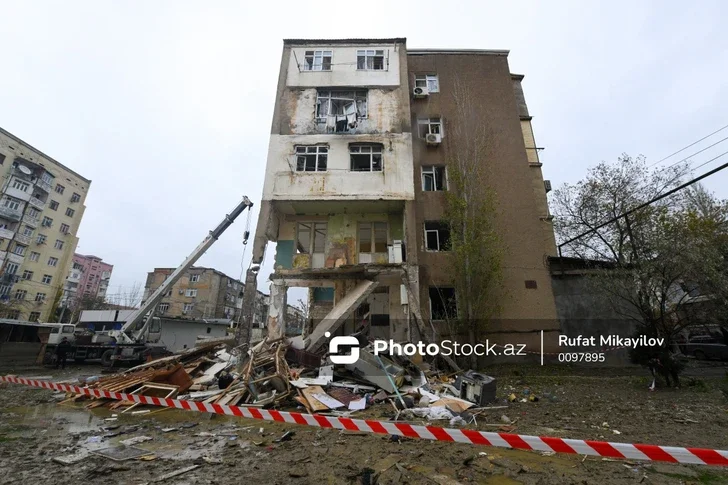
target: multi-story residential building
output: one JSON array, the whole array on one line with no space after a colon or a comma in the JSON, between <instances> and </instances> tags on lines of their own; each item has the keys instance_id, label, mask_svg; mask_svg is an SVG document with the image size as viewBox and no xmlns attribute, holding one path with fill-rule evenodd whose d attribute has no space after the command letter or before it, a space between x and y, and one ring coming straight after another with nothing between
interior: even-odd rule
<instances>
[{"instance_id":1,"label":"multi-story residential building","mask_svg":"<svg viewBox=\"0 0 728 485\"><path fill-rule=\"evenodd\" d=\"M448 226L444 221L449 164L454 150L482 120L492 127L493 139L479 163L496 165L491 183L497 195L499 211L496 222L507 251L503 261L504 284L509 290L492 330L504 341L517 334L520 343L537 343L540 329L559 331L545 256L555 254L554 234L546 203L546 190L521 85L522 76L510 74L506 51L482 50L407 50L405 38L284 41L260 214L254 243L253 264L261 264L267 242L276 242L275 270L272 275L269 327L279 325L288 287L309 287L309 306L314 325L308 349L316 350L324 343L325 331L351 333L367 320L371 336L405 341L430 330L426 320L438 321L446 310L457 311L448 264ZM455 81L472 99L489 108L477 119L467 119L455 106L453 95Z\"/></svg>"},{"instance_id":2,"label":"multi-story residential building","mask_svg":"<svg viewBox=\"0 0 728 485\"><path fill-rule=\"evenodd\" d=\"M242 305L243 283L212 268L193 267L177 281L164 297L157 307L157 313L171 317L181 317L193 319L214 318L227 318L236 320ZM171 274L176 268L155 268L153 272L148 272L142 304ZM267 314L267 296L259 291L255 301L254 323L261 327Z\"/></svg>"},{"instance_id":3,"label":"multi-story residential building","mask_svg":"<svg viewBox=\"0 0 728 485\"><path fill-rule=\"evenodd\" d=\"M98 297L103 298L106 296L112 272L113 272L113 265L103 262L102 258L91 255L83 255L76 253L73 257L73 264L66 280L66 284L64 288L64 297L71 298L78 298L83 296Z\"/></svg>"},{"instance_id":4,"label":"multi-story residential building","mask_svg":"<svg viewBox=\"0 0 728 485\"><path fill-rule=\"evenodd\" d=\"M85 209L84 203L91 181L87 179L25 142L0 128L0 173L2 177L0 193L0 312L7 318L36 321L50 321L53 317L54 306L60 300L65 278L72 264L72 257L78 242L76 235Z\"/></svg>"}]
</instances>

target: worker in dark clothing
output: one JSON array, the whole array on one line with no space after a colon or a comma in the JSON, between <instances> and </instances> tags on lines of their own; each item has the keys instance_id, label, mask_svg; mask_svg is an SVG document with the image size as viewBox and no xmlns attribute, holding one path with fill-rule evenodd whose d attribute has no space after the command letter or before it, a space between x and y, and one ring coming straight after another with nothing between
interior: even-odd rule
<instances>
[{"instance_id":1,"label":"worker in dark clothing","mask_svg":"<svg viewBox=\"0 0 728 485\"><path fill-rule=\"evenodd\" d=\"M219 389L227 389L234 380L234 378L230 373L223 371L219 377L218 382Z\"/></svg>"},{"instance_id":2,"label":"worker in dark clothing","mask_svg":"<svg viewBox=\"0 0 728 485\"><path fill-rule=\"evenodd\" d=\"M66 356L71 347L70 343L66 337L63 338L56 348L56 354L57 358L56 361L56 369L60 367L65 370Z\"/></svg>"}]
</instances>

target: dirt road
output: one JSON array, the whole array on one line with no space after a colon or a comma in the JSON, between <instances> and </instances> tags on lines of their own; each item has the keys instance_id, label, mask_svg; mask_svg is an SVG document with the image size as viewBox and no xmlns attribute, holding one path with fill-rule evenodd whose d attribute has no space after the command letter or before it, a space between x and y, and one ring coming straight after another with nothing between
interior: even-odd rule
<instances>
[{"instance_id":1,"label":"dirt road","mask_svg":"<svg viewBox=\"0 0 728 485\"><path fill-rule=\"evenodd\" d=\"M53 392L12 385L0 390L0 483L93 483L97 480L113 483L144 483L192 466L198 467L161 483L204 483L227 484L247 482L270 484L372 483L453 484L459 483L528 484L633 484L728 483L728 469L606 460L569 455L545 456L539 453L359 434L170 410L148 415L112 417L106 408L87 410L80 404L59 406ZM499 379L499 399L503 400L512 392L521 397L536 394L539 402L511 403L508 408L478 416L478 428L494 431L487 424L501 423L507 416L515 433L668 445L728 449L728 402L721 392L722 377L685 378L683 389L648 392L644 371L556 369L500 367L488 370ZM152 438L134 445L153 459L116 462L89 452L138 437ZM395 410L383 405L368 409L365 416L389 420ZM58 375L56 379L81 374L93 374L94 368L72 368ZM57 464L52 458L76 454L84 458L72 465ZM33 369L23 375L49 374L47 369ZM287 431L295 432L288 441L275 442Z\"/></svg>"}]
</instances>

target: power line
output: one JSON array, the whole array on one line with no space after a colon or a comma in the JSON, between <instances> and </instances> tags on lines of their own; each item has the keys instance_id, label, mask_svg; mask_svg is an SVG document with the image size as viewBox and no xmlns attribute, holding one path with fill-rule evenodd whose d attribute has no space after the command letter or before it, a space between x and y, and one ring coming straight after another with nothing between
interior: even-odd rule
<instances>
[{"instance_id":1,"label":"power line","mask_svg":"<svg viewBox=\"0 0 728 485\"><path fill-rule=\"evenodd\" d=\"M661 171L666 170L678 164L686 161L692 157L701 153L727 140L728 140L728 137L726 137L713 144L706 147L680 160L668 166L658 169ZM648 168L655 164L645 167Z\"/></svg>"},{"instance_id":2,"label":"power line","mask_svg":"<svg viewBox=\"0 0 728 485\"><path fill-rule=\"evenodd\" d=\"M728 128L728 125L725 125L717 130L690 144L673 153L654 163L648 166L648 168L652 166L656 165L687 149L702 141L719 132L727 128Z\"/></svg>"},{"instance_id":3,"label":"power line","mask_svg":"<svg viewBox=\"0 0 728 485\"><path fill-rule=\"evenodd\" d=\"M631 214L647 206L679 191L728 167L728 163L726 163L708 172L664 193L621 214L595 227L564 242L558 245L559 256L561 257L561 251L562 247L582 237L597 231L603 227ZM722 157L728 153L727 151L707 161L699 166L703 166Z\"/></svg>"}]
</instances>

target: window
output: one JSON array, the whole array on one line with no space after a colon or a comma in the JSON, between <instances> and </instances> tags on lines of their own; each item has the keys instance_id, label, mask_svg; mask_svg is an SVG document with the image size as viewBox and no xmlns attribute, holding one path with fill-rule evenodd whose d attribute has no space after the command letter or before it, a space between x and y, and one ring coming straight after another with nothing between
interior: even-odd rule
<instances>
[{"instance_id":1,"label":"window","mask_svg":"<svg viewBox=\"0 0 728 485\"><path fill-rule=\"evenodd\" d=\"M14 254L22 256L24 255L26 250L26 246L20 245L16 243L15 248L14 246L13 253L16 253Z\"/></svg>"},{"instance_id":2,"label":"window","mask_svg":"<svg viewBox=\"0 0 728 485\"><path fill-rule=\"evenodd\" d=\"M194 304L192 303L185 303L183 307L183 311L188 312L192 311L194 308Z\"/></svg>"},{"instance_id":3,"label":"window","mask_svg":"<svg viewBox=\"0 0 728 485\"><path fill-rule=\"evenodd\" d=\"M296 171L303 171L311 172L320 171L327 171L327 162L328 146L296 146Z\"/></svg>"},{"instance_id":4,"label":"window","mask_svg":"<svg viewBox=\"0 0 728 485\"><path fill-rule=\"evenodd\" d=\"M170 304L168 303L162 303L158 305L158 312L161 313L165 313L169 310Z\"/></svg>"},{"instance_id":5,"label":"window","mask_svg":"<svg viewBox=\"0 0 728 485\"><path fill-rule=\"evenodd\" d=\"M22 277L23 280L32 280L33 275L34 273L33 271L25 270L24 271ZM33 254L32 252L31 255Z\"/></svg>"},{"instance_id":6,"label":"window","mask_svg":"<svg viewBox=\"0 0 728 485\"><path fill-rule=\"evenodd\" d=\"M37 244L45 244L47 240L47 236L43 234L39 234L36 240Z\"/></svg>"},{"instance_id":7,"label":"window","mask_svg":"<svg viewBox=\"0 0 728 485\"><path fill-rule=\"evenodd\" d=\"M32 218L36 220L40 213L40 212L38 209L31 207L27 210L26 214Z\"/></svg>"},{"instance_id":8,"label":"window","mask_svg":"<svg viewBox=\"0 0 728 485\"><path fill-rule=\"evenodd\" d=\"M5 272L12 275L16 274L20 266L16 263L7 263L5 268Z\"/></svg>"},{"instance_id":9,"label":"window","mask_svg":"<svg viewBox=\"0 0 728 485\"><path fill-rule=\"evenodd\" d=\"M13 320L18 320L20 316L20 311L18 310L9 310L7 314L7 318Z\"/></svg>"},{"instance_id":10,"label":"window","mask_svg":"<svg viewBox=\"0 0 728 485\"><path fill-rule=\"evenodd\" d=\"M59 204L57 201L53 200L50 201L49 207L50 209L55 211L58 209L59 205Z\"/></svg>"},{"instance_id":11,"label":"window","mask_svg":"<svg viewBox=\"0 0 728 485\"><path fill-rule=\"evenodd\" d=\"M350 151L351 171L382 171L382 157L383 145L379 144L373 144L369 145L350 145Z\"/></svg>"},{"instance_id":12,"label":"window","mask_svg":"<svg viewBox=\"0 0 728 485\"><path fill-rule=\"evenodd\" d=\"M332 60L332 51L328 50L315 50L313 51L305 51L304 62L304 71L327 71L331 70Z\"/></svg>"},{"instance_id":13,"label":"window","mask_svg":"<svg viewBox=\"0 0 728 485\"><path fill-rule=\"evenodd\" d=\"M79 202L81 197L80 194L76 193L73 193L71 198L70 201L71 203L75 203Z\"/></svg>"},{"instance_id":14,"label":"window","mask_svg":"<svg viewBox=\"0 0 728 485\"><path fill-rule=\"evenodd\" d=\"M41 225L45 227L52 227L53 223L53 219L47 216L44 216Z\"/></svg>"},{"instance_id":15,"label":"window","mask_svg":"<svg viewBox=\"0 0 728 485\"><path fill-rule=\"evenodd\" d=\"M1 166L4 162L6 158L6 156L2 154L0 154L0 164Z\"/></svg>"},{"instance_id":16,"label":"window","mask_svg":"<svg viewBox=\"0 0 728 485\"><path fill-rule=\"evenodd\" d=\"M42 181L47 182L45 183L51 184L54 178L54 176L48 172L43 172L43 173L41 176Z\"/></svg>"},{"instance_id":17,"label":"window","mask_svg":"<svg viewBox=\"0 0 728 485\"><path fill-rule=\"evenodd\" d=\"M327 233L327 223L323 222L317 222L313 223L297 223L297 241L296 252L301 254L324 253Z\"/></svg>"},{"instance_id":18,"label":"window","mask_svg":"<svg viewBox=\"0 0 728 485\"><path fill-rule=\"evenodd\" d=\"M56 184L55 188L55 192L60 193L58 194L63 194L65 189L65 187L59 184Z\"/></svg>"},{"instance_id":19,"label":"window","mask_svg":"<svg viewBox=\"0 0 728 485\"><path fill-rule=\"evenodd\" d=\"M66 216L70 217L74 217L73 216L75 212L73 209L69 208L67 208L66 213L65 211Z\"/></svg>"},{"instance_id":20,"label":"window","mask_svg":"<svg viewBox=\"0 0 728 485\"><path fill-rule=\"evenodd\" d=\"M40 253L33 251L31 251L30 256L30 261L36 262L39 261ZM32 272L31 273L32 275Z\"/></svg>"},{"instance_id":21,"label":"window","mask_svg":"<svg viewBox=\"0 0 728 485\"><path fill-rule=\"evenodd\" d=\"M35 297L35 301L38 302L40 302L45 301L46 295L46 293L38 292Z\"/></svg>"},{"instance_id":22,"label":"window","mask_svg":"<svg viewBox=\"0 0 728 485\"><path fill-rule=\"evenodd\" d=\"M359 253L387 253L387 223L383 222L376 222L372 223L359 223Z\"/></svg>"},{"instance_id":23,"label":"window","mask_svg":"<svg viewBox=\"0 0 728 485\"><path fill-rule=\"evenodd\" d=\"M60 226L60 227L59 231L64 234L68 234L70 227L70 226L64 223L63 222Z\"/></svg>"},{"instance_id":24,"label":"window","mask_svg":"<svg viewBox=\"0 0 728 485\"><path fill-rule=\"evenodd\" d=\"M450 249L450 229L447 223L436 221L425 222L425 245L427 250L432 251L446 251Z\"/></svg>"},{"instance_id":25,"label":"window","mask_svg":"<svg viewBox=\"0 0 728 485\"><path fill-rule=\"evenodd\" d=\"M27 192L27 191L30 186L29 184L25 182L18 179L14 179L12 184L12 188L16 189L23 192Z\"/></svg>"},{"instance_id":26,"label":"window","mask_svg":"<svg viewBox=\"0 0 728 485\"><path fill-rule=\"evenodd\" d=\"M200 275L198 274L194 274L196 275L191 275L189 279L190 282L197 282L199 281Z\"/></svg>"},{"instance_id":27,"label":"window","mask_svg":"<svg viewBox=\"0 0 728 485\"><path fill-rule=\"evenodd\" d=\"M52 280L52 276L47 274L45 274L42 279L42 283L46 284L50 284Z\"/></svg>"},{"instance_id":28,"label":"window","mask_svg":"<svg viewBox=\"0 0 728 485\"><path fill-rule=\"evenodd\" d=\"M27 294L27 290L20 289L16 291L15 295L15 299L18 300L25 300Z\"/></svg>"},{"instance_id":29,"label":"window","mask_svg":"<svg viewBox=\"0 0 728 485\"><path fill-rule=\"evenodd\" d=\"M317 121L326 123L328 131L344 132L356 126L358 119L367 118L367 90L354 91L346 90L319 90L317 94L316 115Z\"/></svg>"},{"instance_id":30,"label":"window","mask_svg":"<svg viewBox=\"0 0 728 485\"><path fill-rule=\"evenodd\" d=\"M10 209L17 210L19 209L20 205L20 201L9 197L6 197L3 203L4 206Z\"/></svg>"},{"instance_id":31,"label":"window","mask_svg":"<svg viewBox=\"0 0 728 485\"><path fill-rule=\"evenodd\" d=\"M418 119L418 133L420 138L425 138L429 134L442 134L442 122L440 117L434 117L430 118Z\"/></svg>"},{"instance_id":32,"label":"window","mask_svg":"<svg viewBox=\"0 0 728 485\"><path fill-rule=\"evenodd\" d=\"M60 240L56 240L55 244L54 245L55 249L63 249L64 243L64 241Z\"/></svg>"},{"instance_id":33,"label":"window","mask_svg":"<svg viewBox=\"0 0 728 485\"><path fill-rule=\"evenodd\" d=\"M432 320L442 320L455 318L457 315L457 308L456 297L454 288L448 287L429 287L430 309Z\"/></svg>"},{"instance_id":34,"label":"window","mask_svg":"<svg viewBox=\"0 0 728 485\"><path fill-rule=\"evenodd\" d=\"M152 319L152 321L149 328L149 332L152 333L157 333L161 332L161 320L157 319Z\"/></svg>"},{"instance_id":35,"label":"window","mask_svg":"<svg viewBox=\"0 0 728 485\"><path fill-rule=\"evenodd\" d=\"M188 289L186 290L185 291L185 296L188 297L196 297L197 295L197 289Z\"/></svg>"},{"instance_id":36,"label":"window","mask_svg":"<svg viewBox=\"0 0 728 485\"><path fill-rule=\"evenodd\" d=\"M357 50L357 70L384 70L384 50Z\"/></svg>"},{"instance_id":37,"label":"window","mask_svg":"<svg viewBox=\"0 0 728 485\"><path fill-rule=\"evenodd\" d=\"M57 258L53 257L49 257L48 263L46 263L50 266L57 266L58 260Z\"/></svg>"},{"instance_id":38,"label":"window","mask_svg":"<svg viewBox=\"0 0 728 485\"><path fill-rule=\"evenodd\" d=\"M444 166L422 166L422 191L442 191L446 190L446 170Z\"/></svg>"},{"instance_id":39,"label":"window","mask_svg":"<svg viewBox=\"0 0 728 485\"><path fill-rule=\"evenodd\" d=\"M40 317L40 312L30 312L29 319L30 322L38 322L38 321Z\"/></svg>"},{"instance_id":40,"label":"window","mask_svg":"<svg viewBox=\"0 0 728 485\"><path fill-rule=\"evenodd\" d=\"M426 88L430 93L434 93L439 92L439 82L437 74L428 74L424 75L415 75L415 87L419 87Z\"/></svg>"},{"instance_id":41,"label":"window","mask_svg":"<svg viewBox=\"0 0 728 485\"><path fill-rule=\"evenodd\" d=\"M23 233L23 235L30 237L33 235L34 231L34 229L29 226L24 226Z\"/></svg>"}]
</instances>

